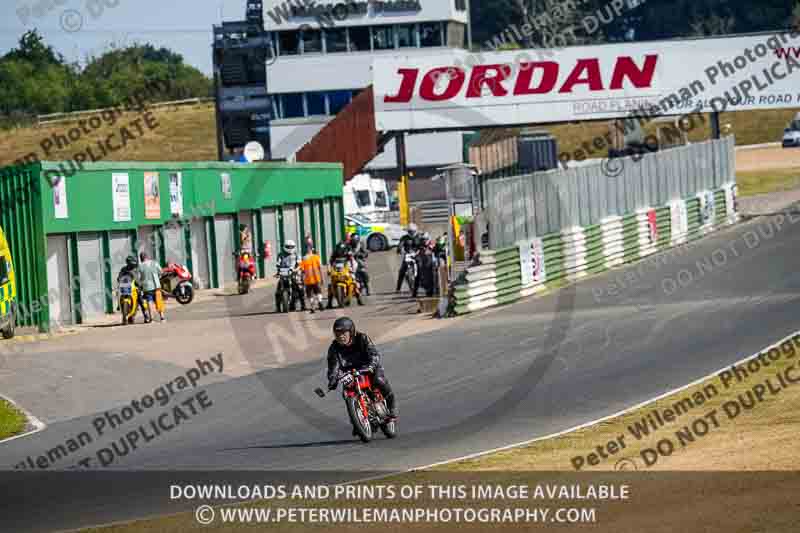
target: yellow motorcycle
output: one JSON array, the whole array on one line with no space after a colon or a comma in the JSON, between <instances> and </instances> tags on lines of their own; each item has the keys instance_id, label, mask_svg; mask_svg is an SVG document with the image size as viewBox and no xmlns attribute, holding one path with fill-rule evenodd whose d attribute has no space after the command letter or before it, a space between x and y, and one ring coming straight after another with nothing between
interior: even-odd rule
<instances>
[{"instance_id":1,"label":"yellow motorcycle","mask_svg":"<svg viewBox=\"0 0 800 533\"><path fill-rule=\"evenodd\" d=\"M130 277L123 277L119 282L118 288L119 302L119 309L122 315L122 325L132 324L135 322L135 318L140 302L139 290L136 282Z\"/></svg>"},{"instance_id":2,"label":"yellow motorcycle","mask_svg":"<svg viewBox=\"0 0 800 533\"><path fill-rule=\"evenodd\" d=\"M330 283L328 289L328 307L331 308L334 297L340 307L350 306L354 295L359 305L364 305L360 292L351 272L348 262L344 259L337 259L329 270L329 275Z\"/></svg>"}]
</instances>

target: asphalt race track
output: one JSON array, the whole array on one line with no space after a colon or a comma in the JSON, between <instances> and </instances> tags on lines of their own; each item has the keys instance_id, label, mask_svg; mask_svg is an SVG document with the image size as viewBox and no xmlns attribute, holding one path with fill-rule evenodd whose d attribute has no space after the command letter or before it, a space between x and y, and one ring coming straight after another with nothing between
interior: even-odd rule
<instances>
[{"instance_id":1,"label":"asphalt race track","mask_svg":"<svg viewBox=\"0 0 800 533\"><path fill-rule=\"evenodd\" d=\"M744 222L683 247L679 252L666 251L639 264L612 271L551 294L457 320L445 329L382 345L386 373L398 394L400 410L399 437L393 441L380 437L366 446L353 439L341 398L335 395L320 400L311 390L322 383L323 367L321 360L203 386L213 406L111 465L120 469L330 471L330 478L360 478L381 471L400 471L553 433L624 409L716 371L797 330L800 283L800 215L778 215ZM0 475L3 494L36 494L38 503L47 502L48 515L31 514L22 497L3 498L9 509L0 509L0 531L41 531L72 528L181 510L167 498L168 471L158 477L140 478L129 483L90 478L73 489L37 476ZM91 426L93 417L52 423L44 432L0 445L0 465L9 469L29 455L36 456ZM613 280L621 280L627 287L607 290ZM269 473L258 473L262 483L274 478ZM711 268L698 268L698 260Z\"/></svg>"}]
</instances>

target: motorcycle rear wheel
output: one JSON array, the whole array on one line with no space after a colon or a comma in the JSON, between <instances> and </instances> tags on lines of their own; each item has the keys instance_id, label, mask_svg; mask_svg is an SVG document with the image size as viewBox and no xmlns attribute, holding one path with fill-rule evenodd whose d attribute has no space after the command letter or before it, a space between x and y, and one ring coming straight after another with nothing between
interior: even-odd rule
<instances>
[{"instance_id":1,"label":"motorcycle rear wheel","mask_svg":"<svg viewBox=\"0 0 800 533\"><path fill-rule=\"evenodd\" d=\"M354 429L363 443L367 443L372 439L373 435L372 427L369 419L364 417L357 397L346 398L347 411Z\"/></svg>"}]
</instances>

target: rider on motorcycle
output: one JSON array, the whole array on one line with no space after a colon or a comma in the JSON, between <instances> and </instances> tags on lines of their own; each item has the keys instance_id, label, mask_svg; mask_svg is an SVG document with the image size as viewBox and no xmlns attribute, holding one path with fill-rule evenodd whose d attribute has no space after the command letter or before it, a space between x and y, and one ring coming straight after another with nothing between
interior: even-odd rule
<instances>
[{"instance_id":1,"label":"rider on motorcycle","mask_svg":"<svg viewBox=\"0 0 800 533\"><path fill-rule=\"evenodd\" d=\"M409 253L413 253L421 249L423 245L421 236L418 232L416 224L411 223L408 228L407 233L400 240L397 249L397 253L401 255L401 263L396 286L396 293L400 292L407 270L407 266L405 260L405 254Z\"/></svg>"},{"instance_id":2,"label":"rider on motorcycle","mask_svg":"<svg viewBox=\"0 0 800 533\"><path fill-rule=\"evenodd\" d=\"M241 280L241 275L245 272L249 273L251 279L255 279L256 273L255 263L253 258L249 249L245 249L243 248L238 255L239 259L237 273L237 281Z\"/></svg>"},{"instance_id":3,"label":"rider on motorcycle","mask_svg":"<svg viewBox=\"0 0 800 533\"><path fill-rule=\"evenodd\" d=\"M360 289L356 277L356 272L358 265L352 250L347 241L342 241L335 247L333 252L330 257L328 265L329 272L338 259L344 260L349 267L349 272L355 286L354 288L356 295L360 295ZM334 291L333 283L329 283L328 288L328 298L327 309L332 309L333 305Z\"/></svg>"},{"instance_id":4,"label":"rider on motorcycle","mask_svg":"<svg viewBox=\"0 0 800 533\"><path fill-rule=\"evenodd\" d=\"M136 285L141 297L141 289L139 266L139 262L135 256L130 255L126 257L126 264L121 269L116 280L118 284L124 279L131 282ZM141 310L143 316L146 321L150 321L150 317L145 306L139 304L138 306Z\"/></svg>"},{"instance_id":5,"label":"rider on motorcycle","mask_svg":"<svg viewBox=\"0 0 800 533\"><path fill-rule=\"evenodd\" d=\"M292 240L287 240L284 245L283 249L277 257L277 269L285 268L289 268L296 272L300 267L300 259L297 254L297 248L296 243ZM292 276L291 281L293 289L300 297L302 310L306 310L304 289L297 284L296 276ZM280 295L280 283L276 291L276 300ZM276 277L280 276L276 273Z\"/></svg>"},{"instance_id":6,"label":"rider on motorcycle","mask_svg":"<svg viewBox=\"0 0 800 533\"><path fill-rule=\"evenodd\" d=\"M385 376L383 367L380 362L380 355L370 337L362 332L357 332L353 320L347 317L341 317L334 322L333 329L335 339L330 345L327 358L328 372L328 390L336 390L339 379L339 372L354 369L362 370L370 373L375 384L385 399L390 419L397 419L397 408L393 391Z\"/></svg>"},{"instance_id":7,"label":"rider on motorcycle","mask_svg":"<svg viewBox=\"0 0 800 533\"><path fill-rule=\"evenodd\" d=\"M366 266L366 261L369 255L365 245L361 240L359 234L353 233L350 237L350 242L349 246L357 265L356 276L357 279L360 275L363 280L365 290L367 295L369 295L369 275Z\"/></svg>"}]
</instances>

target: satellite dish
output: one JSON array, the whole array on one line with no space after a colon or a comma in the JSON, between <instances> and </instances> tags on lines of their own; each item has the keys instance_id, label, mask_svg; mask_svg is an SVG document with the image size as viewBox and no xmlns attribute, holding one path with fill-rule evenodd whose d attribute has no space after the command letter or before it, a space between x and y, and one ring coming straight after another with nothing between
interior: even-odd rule
<instances>
[{"instance_id":1,"label":"satellite dish","mask_svg":"<svg viewBox=\"0 0 800 533\"><path fill-rule=\"evenodd\" d=\"M264 159L265 153L263 146L259 143L255 141L250 141L245 147L243 155L247 161L251 163L256 161L260 161Z\"/></svg>"}]
</instances>

